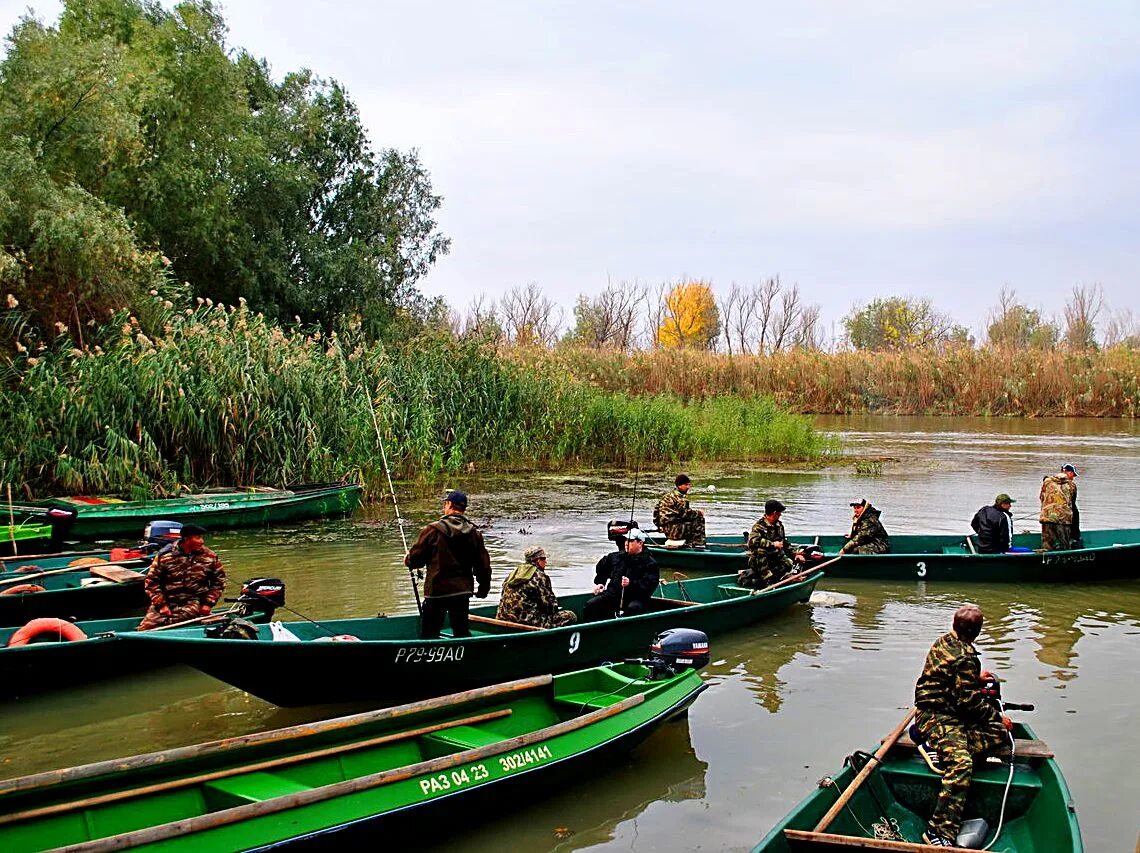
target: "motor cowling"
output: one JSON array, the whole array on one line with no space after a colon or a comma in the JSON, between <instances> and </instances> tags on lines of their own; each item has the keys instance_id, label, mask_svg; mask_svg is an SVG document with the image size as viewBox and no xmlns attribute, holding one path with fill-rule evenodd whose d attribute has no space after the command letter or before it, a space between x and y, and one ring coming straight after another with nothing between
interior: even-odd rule
<instances>
[{"instance_id":1,"label":"motor cowling","mask_svg":"<svg viewBox=\"0 0 1140 853\"><path fill-rule=\"evenodd\" d=\"M798 553L803 557L805 563L810 564L822 562L826 556L822 548L816 545L808 545L800 549Z\"/></svg>"},{"instance_id":2,"label":"motor cowling","mask_svg":"<svg viewBox=\"0 0 1140 853\"><path fill-rule=\"evenodd\" d=\"M607 538L615 543L624 541L630 530L639 528L638 522L631 520L610 520L607 525Z\"/></svg>"},{"instance_id":3,"label":"motor cowling","mask_svg":"<svg viewBox=\"0 0 1140 853\"><path fill-rule=\"evenodd\" d=\"M167 520L153 520L145 526L143 537L145 542L160 546L176 542L181 536L182 522Z\"/></svg>"},{"instance_id":4,"label":"motor cowling","mask_svg":"<svg viewBox=\"0 0 1140 853\"><path fill-rule=\"evenodd\" d=\"M709 639L705 633L694 629L680 628L671 628L662 632L655 637L650 647L651 661L659 662L660 666L675 672L688 668L701 669L709 663L710 659Z\"/></svg>"},{"instance_id":5,"label":"motor cowling","mask_svg":"<svg viewBox=\"0 0 1140 853\"><path fill-rule=\"evenodd\" d=\"M239 596L234 600L238 606L237 610L247 615L258 612L272 614L277 608L285 606L285 582L278 578L256 578L243 583Z\"/></svg>"}]
</instances>

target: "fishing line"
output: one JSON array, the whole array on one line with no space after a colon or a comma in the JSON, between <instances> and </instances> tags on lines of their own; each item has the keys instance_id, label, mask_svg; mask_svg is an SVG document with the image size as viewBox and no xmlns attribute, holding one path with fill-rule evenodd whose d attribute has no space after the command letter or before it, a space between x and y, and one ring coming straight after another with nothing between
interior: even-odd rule
<instances>
[{"instance_id":1,"label":"fishing line","mask_svg":"<svg viewBox=\"0 0 1140 853\"><path fill-rule=\"evenodd\" d=\"M293 614L325 631L331 636L337 636L337 632L327 626L308 617L285 605L281 605L279 609L283 609Z\"/></svg>"},{"instance_id":2,"label":"fishing line","mask_svg":"<svg viewBox=\"0 0 1140 853\"><path fill-rule=\"evenodd\" d=\"M1010 742L1010 766L1009 773L999 813L999 822L993 838L982 850L989 850L999 837L1003 824L1005 811L1014 773L1015 743L1014 737L1012 731L1007 732Z\"/></svg>"}]
</instances>

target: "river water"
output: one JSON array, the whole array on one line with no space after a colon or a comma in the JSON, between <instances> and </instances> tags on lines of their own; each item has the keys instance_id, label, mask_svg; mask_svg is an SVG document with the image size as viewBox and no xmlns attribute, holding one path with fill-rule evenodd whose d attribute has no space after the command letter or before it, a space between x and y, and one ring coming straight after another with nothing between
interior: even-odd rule
<instances>
[{"instance_id":1,"label":"river water","mask_svg":"<svg viewBox=\"0 0 1140 853\"><path fill-rule=\"evenodd\" d=\"M929 644L948 628L954 608L966 601L978 602L988 619L978 644L986 666L1001 675L1007 700L1034 703L1038 711L1022 715L1054 749L1074 796L1088 851L1133 851L1140 828L1140 746L1133 709L1140 701L1140 581L1092 585L967 585L824 580L830 603L798 606L754 628L714 638L707 690L684 720L671 723L610 772L557 792L502 803L498 812L461 830L464 851L747 850L851 750L872 748L902 718ZM891 532L966 532L973 512L1003 490L1013 496L1017 529L1033 529L1040 477L1071 461L1078 472L1083 528L1140 527L1140 426L1128 421L849 417L818 419L819 426L840 436L848 453L883 461L882 474L861 477L851 464L804 470L786 466L692 465L694 503L705 511L710 532L736 532L752 525L765 498L777 497L789 507L783 518L791 539L847 530L850 500L866 497L883 510L883 523ZM170 668L159 672L0 706L0 776L5 777L254 731L359 709L353 705L281 710L191 670ZM455 481L471 494L470 516L484 523L495 572L493 591L529 545L545 545L556 591L584 591L591 585L594 561L605 552L604 522L633 513L648 527L653 500L670 487L674 470L587 474L522 474ZM414 609L399 530L389 507L374 507L349 520L210 537L234 581L269 573L286 579L290 607L315 619ZM399 494L408 536L436 515L437 499ZM424 849L454 849L456 836L425 826Z\"/></svg>"}]
</instances>

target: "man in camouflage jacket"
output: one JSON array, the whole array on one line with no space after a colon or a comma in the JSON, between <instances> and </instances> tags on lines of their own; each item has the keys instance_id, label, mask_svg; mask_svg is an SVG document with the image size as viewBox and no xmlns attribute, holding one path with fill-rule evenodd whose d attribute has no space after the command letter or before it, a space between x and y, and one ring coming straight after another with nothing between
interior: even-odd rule
<instances>
[{"instance_id":1,"label":"man in camouflage jacket","mask_svg":"<svg viewBox=\"0 0 1140 853\"><path fill-rule=\"evenodd\" d=\"M500 602L496 617L502 620L544 628L560 627L574 623L577 617L572 611L561 609L558 600L553 591L549 576L545 573L546 553L542 547L532 547L524 553L524 563L516 567L503 583Z\"/></svg>"},{"instance_id":2,"label":"man in camouflage jacket","mask_svg":"<svg viewBox=\"0 0 1140 853\"><path fill-rule=\"evenodd\" d=\"M691 509L687 495L691 487L691 479L685 474L679 474L675 479L675 489L661 498L653 511L653 519L657 529L665 534L670 540L685 540L690 545L704 545L706 540L705 521L702 511Z\"/></svg>"},{"instance_id":3,"label":"man in camouflage jacket","mask_svg":"<svg viewBox=\"0 0 1140 853\"><path fill-rule=\"evenodd\" d=\"M222 595L227 577L217 554L204 545L204 529L196 525L186 524L181 529L181 539L159 551L146 574L144 589L150 600L150 606L137 630L143 631L173 623L208 615Z\"/></svg>"},{"instance_id":4,"label":"man in camouflage jacket","mask_svg":"<svg viewBox=\"0 0 1140 853\"><path fill-rule=\"evenodd\" d=\"M841 549L841 553L872 554L880 554L889 552L889 537L880 520L881 511L863 499L850 504L853 510L853 518L851 530L848 536L848 540Z\"/></svg>"},{"instance_id":5,"label":"man in camouflage jacket","mask_svg":"<svg viewBox=\"0 0 1140 853\"><path fill-rule=\"evenodd\" d=\"M993 676L982 672L978 654L973 644L982 628L983 614L976 605L964 605L955 612L952 631L940 637L931 647L915 689L916 725L925 743L921 748L934 751L943 774L941 789L923 841L938 846L952 846L959 830L973 768L974 757L1007 744L1012 722L1003 715L995 698L983 692L983 680Z\"/></svg>"},{"instance_id":6,"label":"man in camouflage jacket","mask_svg":"<svg viewBox=\"0 0 1140 853\"><path fill-rule=\"evenodd\" d=\"M771 499L765 503L765 514L752 527L747 541L748 557L748 568L739 573L737 583L742 586L757 588L765 588L793 572L797 560L802 561L802 557L796 554L794 547L787 540L784 528L780 519L785 507L779 500Z\"/></svg>"},{"instance_id":7,"label":"man in camouflage jacket","mask_svg":"<svg viewBox=\"0 0 1140 853\"><path fill-rule=\"evenodd\" d=\"M1042 548L1047 551L1066 550L1072 546L1071 537L1073 522L1073 509L1076 500L1077 488L1073 478L1077 475L1071 465L1066 465L1060 474L1044 476L1039 496L1041 506L1039 518L1042 534Z\"/></svg>"}]
</instances>

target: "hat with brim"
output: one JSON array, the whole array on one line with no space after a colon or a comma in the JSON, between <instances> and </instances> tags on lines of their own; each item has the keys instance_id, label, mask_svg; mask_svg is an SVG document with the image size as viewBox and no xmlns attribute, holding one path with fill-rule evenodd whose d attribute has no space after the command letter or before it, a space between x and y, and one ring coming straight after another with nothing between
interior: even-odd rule
<instances>
[{"instance_id":1,"label":"hat with brim","mask_svg":"<svg viewBox=\"0 0 1140 853\"><path fill-rule=\"evenodd\" d=\"M1011 503L1017 502L1008 495L1009 494L1001 493L996 496L995 501L995 505L999 505L1003 503Z\"/></svg>"},{"instance_id":2,"label":"hat with brim","mask_svg":"<svg viewBox=\"0 0 1140 853\"><path fill-rule=\"evenodd\" d=\"M769 499L764 506L765 514L771 514L777 512L782 512L786 510L786 506L778 500L774 499Z\"/></svg>"},{"instance_id":3,"label":"hat with brim","mask_svg":"<svg viewBox=\"0 0 1140 853\"><path fill-rule=\"evenodd\" d=\"M182 538L184 538L195 535L203 535L208 532L205 528L195 524L185 524L181 527L180 534Z\"/></svg>"}]
</instances>

